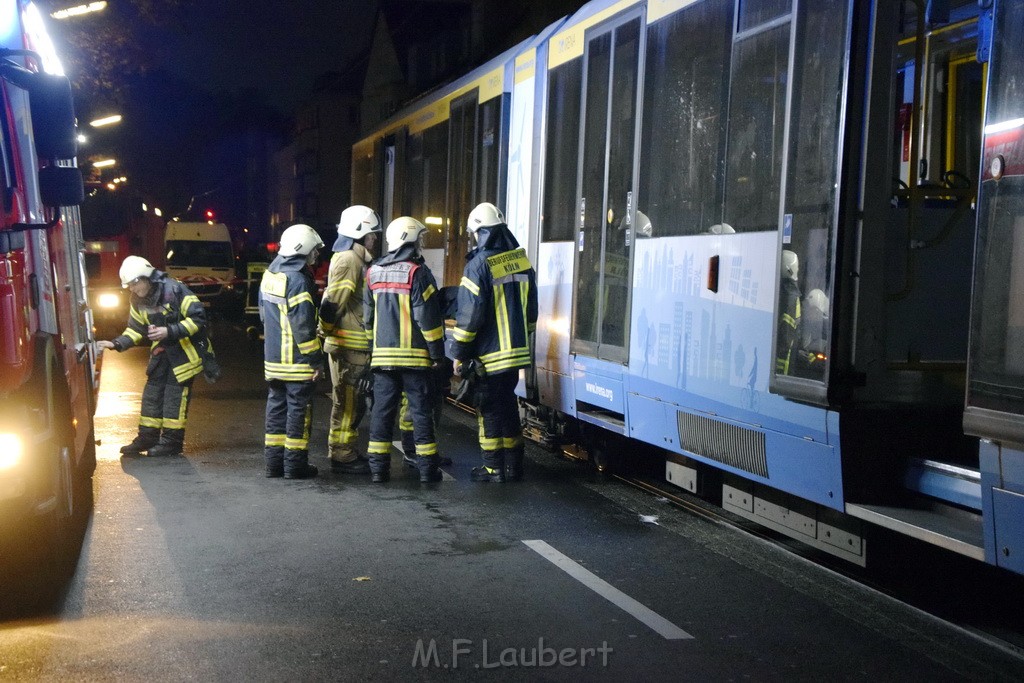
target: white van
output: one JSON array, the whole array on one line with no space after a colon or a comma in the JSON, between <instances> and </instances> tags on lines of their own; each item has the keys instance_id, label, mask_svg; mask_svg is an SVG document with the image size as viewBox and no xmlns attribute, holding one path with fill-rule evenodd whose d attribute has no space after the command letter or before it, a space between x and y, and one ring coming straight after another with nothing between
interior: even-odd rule
<instances>
[{"instance_id":1,"label":"white van","mask_svg":"<svg viewBox=\"0 0 1024 683\"><path fill-rule=\"evenodd\" d=\"M228 306L236 301L236 276L234 250L227 226L221 223L172 221L167 224L165 235L166 270L168 274L186 284L205 306Z\"/></svg>"}]
</instances>

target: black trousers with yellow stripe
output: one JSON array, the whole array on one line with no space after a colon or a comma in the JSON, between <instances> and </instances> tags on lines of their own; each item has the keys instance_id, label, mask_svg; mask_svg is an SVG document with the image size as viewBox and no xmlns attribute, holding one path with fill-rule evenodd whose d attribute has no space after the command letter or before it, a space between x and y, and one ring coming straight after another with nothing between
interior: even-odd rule
<instances>
[{"instance_id":1,"label":"black trousers with yellow stripe","mask_svg":"<svg viewBox=\"0 0 1024 683\"><path fill-rule=\"evenodd\" d=\"M412 427L418 464L421 470L437 466L438 452L433 421L432 388L432 375L429 369L375 369L373 373L374 379L374 399L369 434L368 456L371 469L374 473L387 473L390 469L390 455L395 419L404 392L408 402L408 409L405 415Z\"/></svg>"},{"instance_id":2,"label":"black trousers with yellow stripe","mask_svg":"<svg viewBox=\"0 0 1024 683\"><path fill-rule=\"evenodd\" d=\"M162 431L161 441L179 445L183 443L192 382L192 378L179 385L166 353L158 353L151 356L147 368L147 381L143 389L141 405L140 425L140 434L152 434L156 437Z\"/></svg>"},{"instance_id":3,"label":"black trousers with yellow stripe","mask_svg":"<svg viewBox=\"0 0 1024 683\"><path fill-rule=\"evenodd\" d=\"M265 447L265 458L268 471L277 471L299 473L306 469L308 462L308 448L311 420L311 404L315 386L315 382L286 382L282 380L269 380L268 398L266 408Z\"/></svg>"},{"instance_id":4,"label":"black trousers with yellow stripe","mask_svg":"<svg viewBox=\"0 0 1024 683\"><path fill-rule=\"evenodd\" d=\"M507 371L479 378L475 387L477 414L479 431L478 436L483 465L491 469L501 469L504 463L506 452L521 453L523 444L522 429L515 390L519 380L519 371Z\"/></svg>"}]
</instances>

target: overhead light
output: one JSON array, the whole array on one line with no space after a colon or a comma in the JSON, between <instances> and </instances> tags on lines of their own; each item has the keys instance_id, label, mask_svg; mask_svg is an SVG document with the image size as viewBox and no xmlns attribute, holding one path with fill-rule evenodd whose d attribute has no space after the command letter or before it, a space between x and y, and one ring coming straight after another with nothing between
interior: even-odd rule
<instances>
[{"instance_id":1,"label":"overhead light","mask_svg":"<svg viewBox=\"0 0 1024 683\"><path fill-rule=\"evenodd\" d=\"M427 216L424 221L426 225L443 225L443 219L440 217Z\"/></svg>"},{"instance_id":2,"label":"overhead light","mask_svg":"<svg viewBox=\"0 0 1024 683\"><path fill-rule=\"evenodd\" d=\"M84 144L88 141L87 137L83 134L79 133L76 138L78 143L80 144Z\"/></svg>"},{"instance_id":3,"label":"overhead light","mask_svg":"<svg viewBox=\"0 0 1024 683\"><path fill-rule=\"evenodd\" d=\"M143 212L147 212L148 211L148 207L146 203L142 203L142 210Z\"/></svg>"},{"instance_id":4,"label":"overhead light","mask_svg":"<svg viewBox=\"0 0 1024 683\"><path fill-rule=\"evenodd\" d=\"M102 168L114 166L116 164L116 160L112 159L104 159L97 161L93 162L93 166L97 168Z\"/></svg>"},{"instance_id":5,"label":"overhead light","mask_svg":"<svg viewBox=\"0 0 1024 683\"><path fill-rule=\"evenodd\" d=\"M162 217L162 213L161 209L157 208L154 208L154 212L155 216L160 217Z\"/></svg>"},{"instance_id":6,"label":"overhead light","mask_svg":"<svg viewBox=\"0 0 1024 683\"><path fill-rule=\"evenodd\" d=\"M122 122L122 116L119 114L114 114L91 121L90 125L94 127L99 127L116 124Z\"/></svg>"},{"instance_id":7,"label":"overhead light","mask_svg":"<svg viewBox=\"0 0 1024 683\"><path fill-rule=\"evenodd\" d=\"M73 17L100 11L106 8L108 3L105 1L96 1L52 12L50 16L59 20L67 19Z\"/></svg>"}]
</instances>

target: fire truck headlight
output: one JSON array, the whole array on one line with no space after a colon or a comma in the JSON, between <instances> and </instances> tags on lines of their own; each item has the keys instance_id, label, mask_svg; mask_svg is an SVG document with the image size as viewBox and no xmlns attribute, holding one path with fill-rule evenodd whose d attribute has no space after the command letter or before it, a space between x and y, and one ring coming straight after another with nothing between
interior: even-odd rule
<instances>
[{"instance_id":1,"label":"fire truck headlight","mask_svg":"<svg viewBox=\"0 0 1024 683\"><path fill-rule=\"evenodd\" d=\"M98 307L102 309L113 309L118 308L121 304L121 298L118 294L110 292L106 292L99 295L97 302Z\"/></svg>"},{"instance_id":2,"label":"fire truck headlight","mask_svg":"<svg viewBox=\"0 0 1024 683\"><path fill-rule=\"evenodd\" d=\"M10 470L17 466L21 459L23 454L23 443L21 439L17 434L0 432L0 471Z\"/></svg>"}]
</instances>

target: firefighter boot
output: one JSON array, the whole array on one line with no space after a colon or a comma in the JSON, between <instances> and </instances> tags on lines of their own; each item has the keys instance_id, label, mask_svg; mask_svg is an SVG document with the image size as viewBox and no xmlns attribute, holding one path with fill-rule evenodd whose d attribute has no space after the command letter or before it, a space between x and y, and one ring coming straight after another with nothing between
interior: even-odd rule
<instances>
[{"instance_id":1,"label":"firefighter boot","mask_svg":"<svg viewBox=\"0 0 1024 683\"><path fill-rule=\"evenodd\" d=\"M265 477L270 478L282 478L284 473L283 464L283 449L280 447L273 448L269 447L265 450Z\"/></svg>"},{"instance_id":2,"label":"firefighter boot","mask_svg":"<svg viewBox=\"0 0 1024 683\"><path fill-rule=\"evenodd\" d=\"M371 475L371 481L374 483L383 483L389 481L390 477L390 459L389 455L371 453L369 456L369 464Z\"/></svg>"},{"instance_id":3,"label":"firefighter boot","mask_svg":"<svg viewBox=\"0 0 1024 683\"><path fill-rule=\"evenodd\" d=\"M403 463L410 468L417 468L417 456L415 447L414 432L410 430L401 430L401 439L403 454Z\"/></svg>"},{"instance_id":4,"label":"firefighter boot","mask_svg":"<svg viewBox=\"0 0 1024 683\"><path fill-rule=\"evenodd\" d=\"M505 476L507 481L522 481L523 477L524 446L521 444L513 448L505 450Z\"/></svg>"},{"instance_id":5,"label":"firefighter boot","mask_svg":"<svg viewBox=\"0 0 1024 683\"><path fill-rule=\"evenodd\" d=\"M159 442L160 432L160 428L148 427L139 427L138 434L131 443L121 447L120 452L124 457L137 457L154 446Z\"/></svg>"},{"instance_id":6,"label":"firefighter boot","mask_svg":"<svg viewBox=\"0 0 1024 683\"><path fill-rule=\"evenodd\" d=\"M290 449L285 448L283 467L283 475L285 479L308 479L316 477L318 473L318 468L308 463L308 452L304 450Z\"/></svg>"},{"instance_id":7,"label":"firefighter boot","mask_svg":"<svg viewBox=\"0 0 1024 683\"><path fill-rule=\"evenodd\" d=\"M420 483L432 483L442 481L443 476L438 466L439 462L439 458L435 455L431 456L418 456L417 461Z\"/></svg>"},{"instance_id":8,"label":"firefighter boot","mask_svg":"<svg viewBox=\"0 0 1024 683\"><path fill-rule=\"evenodd\" d=\"M182 454L184 438L184 429L168 429L164 428L159 443L148 450L148 456L153 457L159 457L178 456Z\"/></svg>"},{"instance_id":9,"label":"firefighter boot","mask_svg":"<svg viewBox=\"0 0 1024 683\"><path fill-rule=\"evenodd\" d=\"M331 471L342 474L369 474L369 469L367 460L354 448L350 445L346 444L336 445L331 447L329 455L329 459Z\"/></svg>"},{"instance_id":10,"label":"firefighter boot","mask_svg":"<svg viewBox=\"0 0 1024 683\"><path fill-rule=\"evenodd\" d=\"M499 450L492 452L486 452L483 459L484 463L482 466L473 468L471 472L471 481L484 482L505 483L505 459L503 450Z\"/></svg>"}]
</instances>

